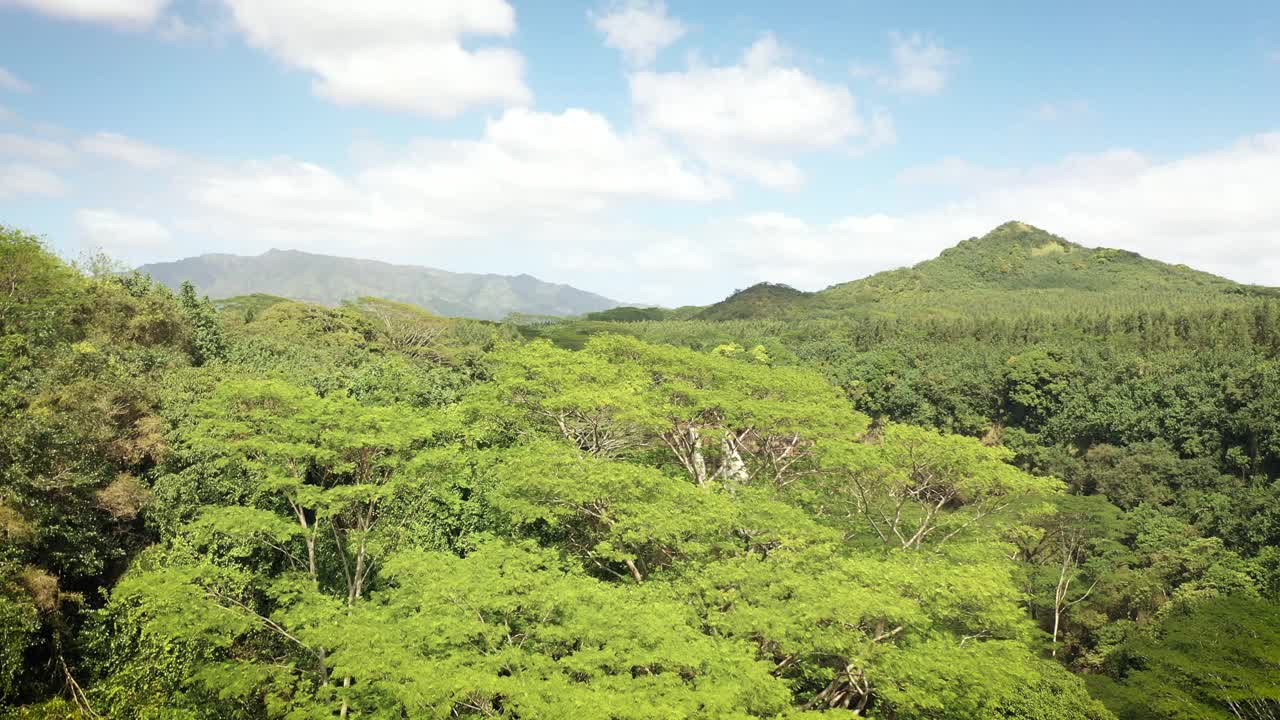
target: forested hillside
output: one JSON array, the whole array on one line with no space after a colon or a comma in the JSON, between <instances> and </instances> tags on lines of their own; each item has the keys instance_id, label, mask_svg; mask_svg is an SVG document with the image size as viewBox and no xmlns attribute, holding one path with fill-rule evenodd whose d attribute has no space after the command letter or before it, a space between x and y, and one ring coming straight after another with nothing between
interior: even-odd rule
<instances>
[{"instance_id":1,"label":"forested hillside","mask_svg":"<svg viewBox=\"0 0 1280 720\"><path fill-rule=\"evenodd\" d=\"M172 262L144 265L138 270L176 291L185 282L191 282L200 293L219 299L256 294L268 294L332 306L364 296L374 296L413 304L442 315L497 320L514 313L566 316L604 310L619 305L613 300L565 285L546 282L529 275L510 276L493 274L457 273L431 268L330 256L291 250L274 250L252 257L221 254L209 254Z\"/></svg>"},{"instance_id":2,"label":"forested hillside","mask_svg":"<svg viewBox=\"0 0 1280 720\"><path fill-rule=\"evenodd\" d=\"M333 308L258 295L221 303L100 264L73 268L20 230L0 232L0 718L802 718L1105 720L1276 718L1280 709L1280 308L1266 291L1108 251L1090 251L1024 226L1007 225L923 265L809 295L774 287L752 293L752 313L620 308L583 320L521 324L452 319L369 296Z\"/></svg>"},{"instance_id":3,"label":"forested hillside","mask_svg":"<svg viewBox=\"0 0 1280 720\"><path fill-rule=\"evenodd\" d=\"M911 267L887 271L810 294L781 285L758 284L700 311L695 317L706 320L847 318L854 317L930 318L1005 317L1033 312L1057 315L1065 309L1113 310L1125 307L1155 308L1164 305L1187 305L1244 296L1279 296L1275 289L1242 285L1182 266L1170 265L1119 249L1083 247L1038 228L1019 222L1008 222L982 237L965 240L934 258Z\"/></svg>"}]
</instances>

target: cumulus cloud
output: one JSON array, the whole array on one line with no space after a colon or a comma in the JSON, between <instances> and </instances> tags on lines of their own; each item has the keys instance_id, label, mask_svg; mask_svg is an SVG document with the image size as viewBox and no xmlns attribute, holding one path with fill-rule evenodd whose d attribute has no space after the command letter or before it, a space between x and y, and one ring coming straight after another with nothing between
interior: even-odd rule
<instances>
[{"instance_id":1,"label":"cumulus cloud","mask_svg":"<svg viewBox=\"0 0 1280 720\"><path fill-rule=\"evenodd\" d=\"M715 259L703 244L686 236L627 228L621 231L622 238L615 238L616 246L629 248L613 254L602 253L598 247L587 250L580 249L554 253L553 261L556 268L581 273L653 273L655 281L668 273L705 273L715 268ZM615 236L620 233L616 226L610 233Z\"/></svg>"},{"instance_id":2,"label":"cumulus cloud","mask_svg":"<svg viewBox=\"0 0 1280 720\"><path fill-rule=\"evenodd\" d=\"M689 166L659 140L646 134L620 133L602 116L582 109L549 114L514 108L487 123L482 139L472 141L421 140L348 176L323 167L287 158L253 162L198 176L189 194L198 207L272 237L311 242L360 237L372 242L489 236L492 232L525 231L529 223L568 221L634 200L701 202L725 196L729 187Z\"/></svg>"},{"instance_id":3,"label":"cumulus cloud","mask_svg":"<svg viewBox=\"0 0 1280 720\"><path fill-rule=\"evenodd\" d=\"M950 70L957 62L956 54L942 45L937 38L917 32L905 34L894 32L889 34L891 62L889 67L855 62L850 65L850 73L855 77L873 78L882 85L903 93L923 95L935 95L945 88Z\"/></svg>"},{"instance_id":4,"label":"cumulus cloud","mask_svg":"<svg viewBox=\"0 0 1280 720\"><path fill-rule=\"evenodd\" d=\"M688 29L679 19L669 16L663 0L628 0L624 2L616 2L602 13L590 12L589 16L598 30L605 35L605 44L622 52L628 61L636 65L647 65L653 62L660 51L673 44L686 34Z\"/></svg>"},{"instance_id":5,"label":"cumulus cloud","mask_svg":"<svg viewBox=\"0 0 1280 720\"><path fill-rule=\"evenodd\" d=\"M504 0L433 0L429 2L404 2L397 0L316 3L309 0L226 0L236 25L250 43L315 76L313 91L335 102L444 117L453 116L474 105L491 104L518 105L530 102L531 94L524 81L524 62L521 55L508 47L465 48L463 40L470 37L507 38L516 31L515 10Z\"/></svg>"},{"instance_id":6,"label":"cumulus cloud","mask_svg":"<svg viewBox=\"0 0 1280 720\"><path fill-rule=\"evenodd\" d=\"M209 42L220 38L225 29L214 26L207 26L191 23L177 15L168 15L159 21L154 30L164 39L177 44L193 44Z\"/></svg>"},{"instance_id":7,"label":"cumulus cloud","mask_svg":"<svg viewBox=\"0 0 1280 720\"><path fill-rule=\"evenodd\" d=\"M1171 160L1157 160L1127 149L1069 156L1050 164L1025 168L987 167L954 158L904 172L899 181L936 183L953 188L953 200L911 213L867 212L818 221L781 210L766 210L686 229L681 238L697 262L678 252L655 253L647 265L638 265L634 249L665 236L625 227L614 232L611 244L582 255L581 273L591 272L593 280L653 289L654 294L634 299L675 303L716 301L732 290L761 281L784 282L810 291L929 259L963 239L982 235L1008 220L1022 220L1086 246L1116 247L1136 251L1148 257L1215 272L1240 281L1274 285L1280 274L1280 206L1274 202L1273 180L1280 175L1280 132L1247 137L1230 145Z\"/></svg>"},{"instance_id":8,"label":"cumulus cloud","mask_svg":"<svg viewBox=\"0 0 1280 720\"><path fill-rule=\"evenodd\" d=\"M903 92L922 94L935 94L943 89L947 80L947 71L955 61L952 53L935 40L918 33L904 35L895 32L891 36L891 50L895 71L889 82Z\"/></svg>"},{"instance_id":9,"label":"cumulus cloud","mask_svg":"<svg viewBox=\"0 0 1280 720\"><path fill-rule=\"evenodd\" d=\"M155 170L173 166L181 160L181 155L171 150L151 145L120 134L107 132L100 132L81 139L78 145L83 152L123 163L143 170Z\"/></svg>"},{"instance_id":10,"label":"cumulus cloud","mask_svg":"<svg viewBox=\"0 0 1280 720\"><path fill-rule=\"evenodd\" d=\"M0 200L9 200L27 196L39 196L50 197L62 195L67 191L67 186L61 178L47 169L24 163L0 164Z\"/></svg>"},{"instance_id":11,"label":"cumulus cloud","mask_svg":"<svg viewBox=\"0 0 1280 720\"><path fill-rule=\"evenodd\" d=\"M0 133L0 157L18 158L38 162L42 164L66 164L72 161L75 156L74 152L64 144L53 141L10 133Z\"/></svg>"},{"instance_id":12,"label":"cumulus cloud","mask_svg":"<svg viewBox=\"0 0 1280 720\"><path fill-rule=\"evenodd\" d=\"M8 6L22 8L59 18L85 22L102 22L111 24L141 26L149 25L158 18L169 4L170 0L0 0L0 8Z\"/></svg>"},{"instance_id":13,"label":"cumulus cloud","mask_svg":"<svg viewBox=\"0 0 1280 720\"><path fill-rule=\"evenodd\" d=\"M868 122L858 111L854 97L844 85L824 82L787 62L787 53L773 35L765 35L747 49L738 64L712 67L693 60L685 70L669 72L641 71L629 75L632 102L640 125L677 138L715 168L732 175L746 177L769 187L794 187L804 178L790 158L795 153L839 146L868 133ZM883 131L888 116L879 119L877 129Z\"/></svg>"},{"instance_id":14,"label":"cumulus cloud","mask_svg":"<svg viewBox=\"0 0 1280 720\"><path fill-rule=\"evenodd\" d=\"M87 248L104 251L116 258L129 260L137 258L141 254L150 254L169 245L173 237L166 227L156 220L107 209L81 209L76 212L75 221L82 234L83 243Z\"/></svg>"},{"instance_id":15,"label":"cumulus cloud","mask_svg":"<svg viewBox=\"0 0 1280 720\"><path fill-rule=\"evenodd\" d=\"M1234 144L1172 160L1152 158L1128 149L1068 156L1055 163L1029 167L989 167L955 157L902 171L898 183L938 185L953 199L913 213L868 212L817 220L780 209L666 230L640 223L627 209L713 201L729 193L726 184L681 160L663 141L643 132L621 132L601 116L581 109L549 114L515 108L490 121L479 139L465 142L421 140L370 159L350 174L287 157L231 165L182 161L159 172L179 193L166 233L199 233L207 243L244 250L275 244L348 255L409 258L438 257L446 249L469 261L497 252L520 255L513 267L534 272L554 271L560 279L637 301L708 302L759 280L782 281L810 290L927 259L964 238L980 235L1008 220L1020 219L1089 246L1122 247L1168 262L1181 262L1245 281L1273 284L1280 273L1280 211L1270 187L1280 174L1280 132L1247 137ZM30 164L0 168L0 196L55 195L66 189L55 175ZM91 215L80 218L82 226L100 228L136 229L132 253L166 250L154 225Z\"/></svg>"},{"instance_id":16,"label":"cumulus cloud","mask_svg":"<svg viewBox=\"0 0 1280 720\"><path fill-rule=\"evenodd\" d=\"M819 225L776 212L742 217L732 245L721 250L745 275L759 279L777 279L813 290L877 271L925 260L964 238L980 235L1008 220L1023 220L1087 246L1119 247L1169 262L1180 262L1245 281L1274 284L1280 272L1280 206L1274 202L1273 179L1280 176L1280 136L1280 132L1247 137L1230 146L1169 161L1157 161L1127 149L1071 156L1051 165L1024 169L988 168L952 160L902 173L911 182L939 180L965 187L967 192L952 202L920 213L854 215Z\"/></svg>"},{"instance_id":17,"label":"cumulus cloud","mask_svg":"<svg viewBox=\"0 0 1280 720\"><path fill-rule=\"evenodd\" d=\"M0 90L4 90L20 92L28 92L32 89L30 85L5 68L0 67Z\"/></svg>"},{"instance_id":18,"label":"cumulus cloud","mask_svg":"<svg viewBox=\"0 0 1280 720\"><path fill-rule=\"evenodd\" d=\"M774 36L768 34L749 47L740 63L722 68L695 63L683 71L659 73L645 70L630 77L632 96L642 121L648 126L700 142L721 138L754 145L786 147L817 148L836 144L863 130L852 96L844 86L824 83L796 68L784 65L785 54Z\"/></svg>"},{"instance_id":19,"label":"cumulus cloud","mask_svg":"<svg viewBox=\"0 0 1280 720\"><path fill-rule=\"evenodd\" d=\"M313 76L313 91L334 102L445 117L453 116L474 105L520 105L529 103L532 96L524 81L524 59L516 50L500 46L468 47L465 43L474 38L495 39L509 38L516 30L515 12L506 0L432 0L428 2L404 2L400 0L367 0L363 2L313 2L309 0L219 0L229 13L231 25L252 45ZM180 42L206 36L207 30L190 25L179 16L164 14L172 0L0 0L0 7L20 7L58 18L135 28L152 27L163 37ZM25 84L0 68L0 88L23 89Z\"/></svg>"}]
</instances>

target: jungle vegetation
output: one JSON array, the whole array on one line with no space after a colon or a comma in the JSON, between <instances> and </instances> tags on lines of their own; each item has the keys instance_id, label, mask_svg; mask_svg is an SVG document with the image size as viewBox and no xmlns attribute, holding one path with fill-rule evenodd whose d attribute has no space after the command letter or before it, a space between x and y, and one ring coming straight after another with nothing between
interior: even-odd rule
<instances>
[{"instance_id":1,"label":"jungle vegetation","mask_svg":"<svg viewBox=\"0 0 1280 720\"><path fill-rule=\"evenodd\" d=\"M30 233L0 229L0 718L482 718L559 719L774 718L1200 720L1280 718L1280 302L1270 292L1117 252L1083 249L1028 226L1011 223L923 265L812 294L766 285L709 308L607 310L581 319L495 322L449 318L371 296L330 308L262 294L216 301L98 261L67 264Z\"/></svg>"}]
</instances>

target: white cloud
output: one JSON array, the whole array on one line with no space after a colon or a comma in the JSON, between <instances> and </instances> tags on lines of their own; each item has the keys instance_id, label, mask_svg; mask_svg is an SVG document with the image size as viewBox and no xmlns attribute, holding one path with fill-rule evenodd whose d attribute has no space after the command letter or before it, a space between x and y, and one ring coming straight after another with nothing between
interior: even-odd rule
<instances>
[{"instance_id":1,"label":"white cloud","mask_svg":"<svg viewBox=\"0 0 1280 720\"><path fill-rule=\"evenodd\" d=\"M613 273L633 275L638 272L651 273L659 279L666 273L705 273L715 268L715 259L702 244L687 237L626 228L620 230L617 226L597 231L611 237L614 241L609 249L598 246L585 250L552 253L553 263L557 269L583 273Z\"/></svg>"},{"instance_id":2,"label":"white cloud","mask_svg":"<svg viewBox=\"0 0 1280 720\"><path fill-rule=\"evenodd\" d=\"M87 22L102 22L112 24L142 26L148 25L155 21L169 4L169 0L0 0L0 7L10 6L23 8L59 18Z\"/></svg>"},{"instance_id":3,"label":"white cloud","mask_svg":"<svg viewBox=\"0 0 1280 720\"><path fill-rule=\"evenodd\" d=\"M315 75L314 92L335 102L450 117L476 104L523 105L532 98L523 80L524 62L520 53L505 47L465 48L463 38L478 36L505 38L516 32L515 12L505 0L432 0L428 2L404 2L400 0L365 0L361 2L315 2L311 0L226 0L235 22L251 44Z\"/></svg>"},{"instance_id":4,"label":"white cloud","mask_svg":"<svg viewBox=\"0 0 1280 720\"><path fill-rule=\"evenodd\" d=\"M668 16L665 4L662 0L626 0L625 4L616 2L603 14L588 13L598 31L604 34L606 46L620 50L628 61L636 65L647 65L653 62L660 51L673 44L686 34L688 29L679 19Z\"/></svg>"},{"instance_id":5,"label":"white cloud","mask_svg":"<svg viewBox=\"0 0 1280 720\"><path fill-rule=\"evenodd\" d=\"M23 163L0 164L0 201L26 196L58 196L67 192L67 186L57 175L47 169Z\"/></svg>"},{"instance_id":6,"label":"white cloud","mask_svg":"<svg viewBox=\"0 0 1280 720\"><path fill-rule=\"evenodd\" d=\"M9 122L17 118L17 114L3 106L0 106L0 122Z\"/></svg>"},{"instance_id":7,"label":"white cloud","mask_svg":"<svg viewBox=\"0 0 1280 720\"><path fill-rule=\"evenodd\" d=\"M802 182L802 174L790 159L794 153L838 146L867 133L867 123L858 111L853 97L845 86L824 82L785 62L787 54L772 35L766 35L748 48L738 65L708 66L694 60L685 71L666 72L639 71L629 77L631 97L639 122L645 127L677 137L711 165L727 173L747 177L770 187L792 187Z\"/></svg>"},{"instance_id":8,"label":"white cloud","mask_svg":"<svg viewBox=\"0 0 1280 720\"><path fill-rule=\"evenodd\" d=\"M720 68L694 64L685 71L662 73L644 70L630 77L632 97L643 124L699 143L720 139L754 145L795 148L820 148L837 144L862 131L864 123L857 113L853 97L845 86L824 83L796 68L782 65L784 54L773 35L765 35L747 50L741 63Z\"/></svg>"},{"instance_id":9,"label":"white cloud","mask_svg":"<svg viewBox=\"0 0 1280 720\"><path fill-rule=\"evenodd\" d=\"M30 85L5 68L0 67L0 90L6 90L20 92L27 92L32 89Z\"/></svg>"},{"instance_id":10,"label":"white cloud","mask_svg":"<svg viewBox=\"0 0 1280 720\"><path fill-rule=\"evenodd\" d=\"M895 126L891 116L888 111L882 108L877 108L872 114L862 147L860 151L869 151L895 144L897 139Z\"/></svg>"},{"instance_id":11,"label":"white cloud","mask_svg":"<svg viewBox=\"0 0 1280 720\"><path fill-rule=\"evenodd\" d=\"M178 44L193 44L211 41L220 37L222 32L225 28L217 28L213 26L194 25L177 15L168 15L158 22L155 30L163 39Z\"/></svg>"},{"instance_id":12,"label":"white cloud","mask_svg":"<svg viewBox=\"0 0 1280 720\"><path fill-rule=\"evenodd\" d=\"M882 85L908 94L931 95L941 92L947 83L949 70L958 62L955 53L943 46L936 38L917 32L906 34L894 32L889 35L892 66L888 69L875 65L856 62L849 66L850 74L856 78L873 78Z\"/></svg>"},{"instance_id":13,"label":"white cloud","mask_svg":"<svg viewBox=\"0 0 1280 720\"><path fill-rule=\"evenodd\" d=\"M1126 149L1066 157L1049 165L1024 168L987 168L955 158L903 174L910 182L941 182L957 189L952 201L913 213L893 214L870 211L821 222L778 210L760 212L688 229L680 238L706 262L682 266L678 251L662 262L658 253L649 267L639 265L632 253L664 237L622 227L612 234L608 246L596 247L578 271L600 283L654 288L652 295L613 293L636 301L715 302L731 291L761 281L784 282L809 291L929 259L965 238L982 235L1008 220L1022 220L1084 245L1129 249L1166 262L1183 263L1239 280L1274 285L1280 274L1280 206L1274 202L1273 179L1280 176L1280 132L1244 138L1235 144L1173 160L1156 160Z\"/></svg>"},{"instance_id":14,"label":"white cloud","mask_svg":"<svg viewBox=\"0 0 1280 720\"><path fill-rule=\"evenodd\" d=\"M650 239L633 252L628 267L644 271L652 271L656 273L671 272L691 272L704 273L715 268L715 259L702 244L683 236L661 237Z\"/></svg>"},{"instance_id":15,"label":"white cloud","mask_svg":"<svg viewBox=\"0 0 1280 720\"><path fill-rule=\"evenodd\" d=\"M83 243L87 248L104 251L118 259L133 260L141 254L146 255L151 254L170 245L173 237L167 228L154 219L121 213L110 209L80 209L75 214L76 223L83 236Z\"/></svg>"},{"instance_id":16,"label":"white cloud","mask_svg":"<svg viewBox=\"0 0 1280 720\"><path fill-rule=\"evenodd\" d=\"M373 243L485 237L504 232L526 234L531 224L571 221L633 200L706 201L725 196L729 189L722 182L698 173L651 135L616 132L603 116L580 109L553 114L513 108L487 124L483 138L475 141L419 141L346 177L316 165L285 158L250 163L200 175L189 193L198 207L250 233L308 243L360 240Z\"/></svg>"},{"instance_id":17,"label":"white cloud","mask_svg":"<svg viewBox=\"0 0 1280 720\"><path fill-rule=\"evenodd\" d=\"M9 133L0 133L0 157L20 158L45 164L65 164L71 162L75 156L73 151L68 147L58 142Z\"/></svg>"},{"instance_id":18,"label":"white cloud","mask_svg":"<svg viewBox=\"0 0 1280 720\"><path fill-rule=\"evenodd\" d=\"M84 138L79 143L79 147L82 151L109 159L119 161L137 168L148 170L156 170L172 166L181 160L181 155L171 150L151 145L123 135L109 132L100 132Z\"/></svg>"},{"instance_id":19,"label":"white cloud","mask_svg":"<svg viewBox=\"0 0 1280 720\"><path fill-rule=\"evenodd\" d=\"M891 39L895 73L891 80L891 85L904 92L923 94L936 94L944 88L947 80L947 71L955 61L952 53L934 39L915 33L904 35L893 33Z\"/></svg>"},{"instance_id":20,"label":"white cloud","mask_svg":"<svg viewBox=\"0 0 1280 720\"><path fill-rule=\"evenodd\" d=\"M882 214L855 215L820 225L777 212L742 217L732 242L707 248L718 254L723 267L737 269L744 278L782 280L810 290L927 259L964 238L981 235L1007 220L1022 220L1084 245L1129 249L1166 262L1178 262L1250 282L1273 284L1280 273L1280 204L1275 203L1273 183L1280 174L1280 131L1242 139L1234 145L1170 161L1156 161L1128 149L1072 156L1052 165L1025 169L985 168L954 159L903 174L913 181L945 181L965 187L964 195L949 203L923 212L894 216Z\"/></svg>"}]
</instances>

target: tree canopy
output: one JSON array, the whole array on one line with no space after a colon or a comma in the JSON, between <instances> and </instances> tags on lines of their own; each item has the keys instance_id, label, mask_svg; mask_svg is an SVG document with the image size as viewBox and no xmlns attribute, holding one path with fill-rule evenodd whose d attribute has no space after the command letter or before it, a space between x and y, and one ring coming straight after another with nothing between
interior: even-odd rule
<instances>
[{"instance_id":1,"label":"tree canopy","mask_svg":"<svg viewBox=\"0 0 1280 720\"><path fill-rule=\"evenodd\" d=\"M140 274L61 262L36 237L4 229L0 242L0 478L0 717L127 718L754 718L865 717L885 720L1022 719L1274 718L1279 713L1280 503L1276 354L1280 322L1265 298L1226 293L1212 302L1164 293L1140 310L1080 308L1077 315L994 314L941 320L933 312L780 322L691 320L688 312L606 312L588 320L520 325L451 319L374 297L331 308L267 296L213 302L186 285L175 294ZM1102 256L1007 228L1009 273L1042 279L1084 258L1090 283L1120 267L1155 282L1161 274L1127 256ZM989 260L990 244L961 247L940 266L963 293ZM1222 290L1210 276L1171 271L1172 282ZM798 291L767 286L744 291L761 300ZM871 282L885 294L916 276Z\"/></svg>"}]
</instances>

